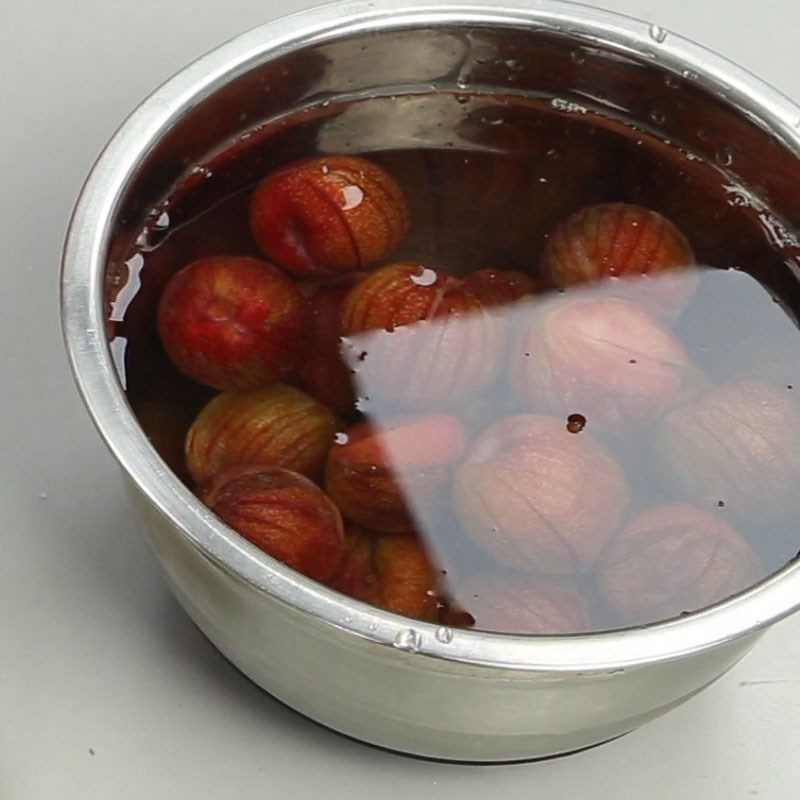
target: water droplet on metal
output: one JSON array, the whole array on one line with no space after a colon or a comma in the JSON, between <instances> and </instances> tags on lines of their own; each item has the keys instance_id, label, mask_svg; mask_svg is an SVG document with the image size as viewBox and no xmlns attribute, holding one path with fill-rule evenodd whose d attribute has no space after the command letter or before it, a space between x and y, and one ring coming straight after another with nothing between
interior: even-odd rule
<instances>
[{"instance_id":1,"label":"water droplet on metal","mask_svg":"<svg viewBox=\"0 0 800 800\"><path fill-rule=\"evenodd\" d=\"M523 69L524 65L522 61L518 59L509 59L505 61L506 66L513 71L520 71Z\"/></svg>"},{"instance_id":2,"label":"water droplet on metal","mask_svg":"<svg viewBox=\"0 0 800 800\"><path fill-rule=\"evenodd\" d=\"M586 59L586 55L584 51L580 49L576 49L571 52L571 58L574 63L580 65L585 63Z\"/></svg>"},{"instance_id":3,"label":"water droplet on metal","mask_svg":"<svg viewBox=\"0 0 800 800\"><path fill-rule=\"evenodd\" d=\"M449 644L453 640L454 636L453 630L447 627L439 627L436 632L435 636L438 641L445 644Z\"/></svg>"},{"instance_id":4,"label":"water droplet on metal","mask_svg":"<svg viewBox=\"0 0 800 800\"><path fill-rule=\"evenodd\" d=\"M372 632L376 631L378 628L378 624L374 622L372 622L368 624L368 630Z\"/></svg>"},{"instance_id":5,"label":"water droplet on metal","mask_svg":"<svg viewBox=\"0 0 800 800\"><path fill-rule=\"evenodd\" d=\"M422 643L421 635L416 631L412 629L406 629L397 634L393 642L395 648L408 652L417 652L420 650Z\"/></svg>"},{"instance_id":6,"label":"water droplet on metal","mask_svg":"<svg viewBox=\"0 0 800 800\"><path fill-rule=\"evenodd\" d=\"M664 123L666 119L666 115L661 109L655 109L650 112L649 116L652 121L657 124L660 125Z\"/></svg>"},{"instance_id":7,"label":"water droplet on metal","mask_svg":"<svg viewBox=\"0 0 800 800\"><path fill-rule=\"evenodd\" d=\"M734 153L729 147L722 145L717 151L715 157L718 164L722 166L729 166L733 164L734 158Z\"/></svg>"},{"instance_id":8,"label":"water droplet on metal","mask_svg":"<svg viewBox=\"0 0 800 800\"><path fill-rule=\"evenodd\" d=\"M656 42L660 44L666 40L668 33L666 30L655 24L652 24L649 29L649 33L651 38Z\"/></svg>"},{"instance_id":9,"label":"water droplet on metal","mask_svg":"<svg viewBox=\"0 0 800 800\"><path fill-rule=\"evenodd\" d=\"M165 229L169 226L170 222L170 218L168 212L162 212L155 222L155 227L159 229Z\"/></svg>"},{"instance_id":10,"label":"water droplet on metal","mask_svg":"<svg viewBox=\"0 0 800 800\"><path fill-rule=\"evenodd\" d=\"M667 73L664 78L665 87L673 89L679 88L680 84L678 80L674 75Z\"/></svg>"},{"instance_id":11,"label":"water droplet on metal","mask_svg":"<svg viewBox=\"0 0 800 800\"><path fill-rule=\"evenodd\" d=\"M695 80L700 77L698 73L694 71L689 69L682 70L682 75L685 79L690 80Z\"/></svg>"}]
</instances>

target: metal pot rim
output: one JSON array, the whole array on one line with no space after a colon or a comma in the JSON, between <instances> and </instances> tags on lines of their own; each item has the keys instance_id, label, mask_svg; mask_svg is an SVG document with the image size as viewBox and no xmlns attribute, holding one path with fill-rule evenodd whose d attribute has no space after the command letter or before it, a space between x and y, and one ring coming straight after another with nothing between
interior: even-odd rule
<instances>
[{"instance_id":1,"label":"metal pot rim","mask_svg":"<svg viewBox=\"0 0 800 800\"><path fill-rule=\"evenodd\" d=\"M437 659L513 669L565 672L613 671L697 653L758 631L800 608L800 563L795 563L745 593L705 611L644 628L574 636L530 637L457 630L449 632L429 623L414 622L342 596L289 569L245 541L210 513L161 461L132 414L114 368L106 336L102 296L103 278L113 223L123 192L150 148L189 104L197 103L260 62L290 50L360 32L417 27L484 25L559 31L619 52L648 59L713 91L766 124L794 153L800 155L800 107L742 68L688 40L632 18L558 0L475 0L440 0L434 4L409 0L355 0L320 7L274 21L241 35L199 59L160 87L129 116L104 150L85 183L72 218L64 252L62 275L62 327L74 375L87 407L107 445L141 491L206 556L236 578L317 619L380 645L393 646Z\"/></svg>"}]
</instances>

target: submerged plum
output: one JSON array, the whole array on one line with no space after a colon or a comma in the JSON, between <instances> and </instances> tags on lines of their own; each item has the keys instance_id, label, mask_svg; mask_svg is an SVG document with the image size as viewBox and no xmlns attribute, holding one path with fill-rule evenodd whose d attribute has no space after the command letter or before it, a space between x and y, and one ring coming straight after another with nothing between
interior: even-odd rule
<instances>
[{"instance_id":1,"label":"submerged plum","mask_svg":"<svg viewBox=\"0 0 800 800\"><path fill-rule=\"evenodd\" d=\"M504 633L539 635L571 634L592 631L594 623L591 606L574 581L567 578L556 578L544 576L521 576L498 573L477 576L463 583L454 593L455 600L459 607L467 610L474 619L474 627L481 630Z\"/></svg>"},{"instance_id":2,"label":"submerged plum","mask_svg":"<svg viewBox=\"0 0 800 800\"><path fill-rule=\"evenodd\" d=\"M249 464L281 467L319 478L339 424L336 416L326 407L299 389L281 384L275 384L268 388L243 392L228 392L218 395L200 412L187 434L185 446L187 467L195 482L202 483L224 468Z\"/></svg>"},{"instance_id":3,"label":"submerged plum","mask_svg":"<svg viewBox=\"0 0 800 800\"><path fill-rule=\"evenodd\" d=\"M665 619L707 607L747 588L759 575L758 559L745 539L725 522L713 514L687 505L674 504L656 508L638 515L616 536L600 559L597 570L598 589L605 602L626 621L633 624Z\"/></svg>"},{"instance_id":4,"label":"submerged plum","mask_svg":"<svg viewBox=\"0 0 800 800\"><path fill-rule=\"evenodd\" d=\"M348 429L330 451L325 474L325 488L346 518L369 529L386 533L405 533L416 528L416 518L430 502L439 502L446 489L453 466L465 449L466 435L459 420L449 415L431 415L384 420L381 424L366 422Z\"/></svg>"},{"instance_id":5,"label":"submerged plum","mask_svg":"<svg viewBox=\"0 0 800 800\"><path fill-rule=\"evenodd\" d=\"M586 282L615 281L614 290L629 298L635 297L650 311L657 314L674 314L684 307L696 289L697 278L694 272L695 256L685 236L668 220L654 211L635 205L620 203L607 203L584 208L562 223L550 237L542 263L542 272L554 285L562 289Z\"/></svg>"},{"instance_id":6,"label":"submerged plum","mask_svg":"<svg viewBox=\"0 0 800 800\"><path fill-rule=\"evenodd\" d=\"M800 510L800 406L790 390L756 381L738 381L710 388L692 402L679 406L666 415L656 428L654 457L666 485L678 496L703 508L712 508L721 503L730 514L745 524L752 524L762 521L785 522Z\"/></svg>"},{"instance_id":7,"label":"submerged plum","mask_svg":"<svg viewBox=\"0 0 800 800\"><path fill-rule=\"evenodd\" d=\"M347 156L329 156L288 165L265 178L252 195L250 210L250 222L253 235L261 249L285 269L295 274L308 277L318 277L356 271L375 264L391 254L406 235L409 225L407 204L400 187L384 169L366 159Z\"/></svg>"},{"instance_id":8,"label":"submerged plum","mask_svg":"<svg viewBox=\"0 0 800 800\"><path fill-rule=\"evenodd\" d=\"M343 305L342 319L349 364L354 372L361 394L403 408L424 409L450 405L489 388L500 370L506 333L504 321L489 312L488 305L464 282L444 270L435 270L413 262L388 266L374 273L351 290Z\"/></svg>"},{"instance_id":9,"label":"submerged plum","mask_svg":"<svg viewBox=\"0 0 800 800\"><path fill-rule=\"evenodd\" d=\"M621 433L656 421L679 395L692 371L687 354L677 337L660 321L624 300L602 297L568 297L546 303L524 327L512 353L510 367L512 388L520 401L531 409L566 416L577 412L585 417L597 432Z\"/></svg>"},{"instance_id":10,"label":"submerged plum","mask_svg":"<svg viewBox=\"0 0 800 800\"><path fill-rule=\"evenodd\" d=\"M326 581L338 567L344 553L343 523L337 508L316 485L302 475L274 467L251 466L233 468L220 472L199 491L204 503L231 527L262 550L300 572L319 581Z\"/></svg>"},{"instance_id":11,"label":"submerged plum","mask_svg":"<svg viewBox=\"0 0 800 800\"><path fill-rule=\"evenodd\" d=\"M590 569L623 520L630 499L627 481L620 467L588 433L576 435L568 432L562 419L538 415L510 416L494 425L473 444L456 476L454 486L454 508L468 537L505 565L534 572L558 574L582 573Z\"/></svg>"},{"instance_id":12,"label":"submerged plum","mask_svg":"<svg viewBox=\"0 0 800 800\"><path fill-rule=\"evenodd\" d=\"M416 537L378 534L351 527L347 532L345 544L345 554L339 567L329 581L331 587L352 597L409 617L431 621L437 614L436 572L422 543Z\"/></svg>"},{"instance_id":13,"label":"submerged plum","mask_svg":"<svg viewBox=\"0 0 800 800\"><path fill-rule=\"evenodd\" d=\"M246 257L217 257L196 260L172 277L161 296L158 310L157 325L162 345L175 366L193 380L216 389L235 390L258 388L286 377L296 370L302 347L301 332L306 319L305 301L296 286L271 264Z\"/></svg>"}]
</instances>

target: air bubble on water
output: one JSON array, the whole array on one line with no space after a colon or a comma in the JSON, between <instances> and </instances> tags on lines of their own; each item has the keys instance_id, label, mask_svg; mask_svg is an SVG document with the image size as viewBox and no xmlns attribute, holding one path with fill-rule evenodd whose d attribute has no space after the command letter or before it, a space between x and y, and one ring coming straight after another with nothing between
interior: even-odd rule
<instances>
[{"instance_id":1,"label":"air bubble on water","mask_svg":"<svg viewBox=\"0 0 800 800\"><path fill-rule=\"evenodd\" d=\"M464 105L468 103L470 99L468 96L462 95L456 95L456 100L459 104Z\"/></svg>"},{"instance_id":2,"label":"air bubble on water","mask_svg":"<svg viewBox=\"0 0 800 800\"><path fill-rule=\"evenodd\" d=\"M165 211L160 214L155 223L155 227L159 229L164 229L168 228L170 223L170 219L169 214Z\"/></svg>"},{"instance_id":3,"label":"air bubble on water","mask_svg":"<svg viewBox=\"0 0 800 800\"><path fill-rule=\"evenodd\" d=\"M322 173L327 175L328 173L329 175L330 170L329 166L328 166L324 164L321 169Z\"/></svg>"},{"instance_id":4,"label":"air bubble on water","mask_svg":"<svg viewBox=\"0 0 800 800\"><path fill-rule=\"evenodd\" d=\"M341 205L342 209L346 211L358 207L364 199L364 193L362 189L355 185L345 186L341 191L342 197L342 201Z\"/></svg>"},{"instance_id":5,"label":"air bubble on water","mask_svg":"<svg viewBox=\"0 0 800 800\"><path fill-rule=\"evenodd\" d=\"M337 432L334 436L334 440L335 444L340 445L346 445L349 441L349 437L347 433L343 432Z\"/></svg>"},{"instance_id":6,"label":"air bubble on water","mask_svg":"<svg viewBox=\"0 0 800 800\"><path fill-rule=\"evenodd\" d=\"M550 103L551 107L559 111L566 113L587 114L588 110L586 107L572 101L562 98L555 97L551 99Z\"/></svg>"},{"instance_id":7,"label":"air bubble on water","mask_svg":"<svg viewBox=\"0 0 800 800\"><path fill-rule=\"evenodd\" d=\"M454 633L452 629L443 626L438 628L435 635L437 640L442 643L447 644L451 643L454 637Z\"/></svg>"},{"instance_id":8,"label":"air bubble on water","mask_svg":"<svg viewBox=\"0 0 800 800\"><path fill-rule=\"evenodd\" d=\"M728 204L735 207L750 208L763 213L767 209L762 201L741 186L734 184L721 186L728 196L727 200Z\"/></svg>"},{"instance_id":9,"label":"air bubble on water","mask_svg":"<svg viewBox=\"0 0 800 800\"><path fill-rule=\"evenodd\" d=\"M555 159L559 157L559 153L557 149L555 148L550 148L545 154L547 158L551 159Z\"/></svg>"},{"instance_id":10,"label":"air bubble on water","mask_svg":"<svg viewBox=\"0 0 800 800\"><path fill-rule=\"evenodd\" d=\"M674 89L679 87L679 82L675 76L669 73L667 73L664 78L665 87L669 88Z\"/></svg>"},{"instance_id":11,"label":"air bubble on water","mask_svg":"<svg viewBox=\"0 0 800 800\"><path fill-rule=\"evenodd\" d=\"M190 174L195 175L200 175L205 178L209 178L214 174L211 170L204 166L196 166L192 169Z\"/></svg>"},{"instance_id":12,"label":"air bubble on water","mask_svg":"<svg viewBox=\"0 0 800 800\"><path fill-rule=\"evenodd\" d=\"M697 134L698 139L702 141L707 141L709 137L709 136L708 132L704 129L698 129Z\"/></svg>"},{"instance_id":13,"label":"air bubble on water","mask_svg":"<svg viewBox=\"0 0 800 800\"><path fill-rule=\"evenodd\" d=\"M410 280L415 284L419 286L431 286L436 283L438 277L436 271L426 267L422 267L421 272L417 275L411 275Z\"/></svg>"},{"instance_id":14,"label":"air bubble on water","mask_svg":"<svg viewBox=\"0 0 800 800\"><path fill-rule=\"evenodd\" d=\"M517 72L522 70L524 66L522 61L518 59L509 59L505 61L506 66L513 71Z\"/></svg>"},{"instance_id":15,"label":"air bubble on water","mask_svg":"<svg viewBox=\"0 0 800 800\"><path fill-rule=\"evenodd\" d=\"M696 80L700 77L698 73L692 70L688 69L683 69L682 74L683 78L690 80Z\"/></svg>"},{"instance_id":16,"label":"air bubble on water","mask_svg":"<svg viewBox=\"0 0 800 800\"><path fill-rule=\"evenodd\" d=\"M652 121L657 124L660 125L664 123L666 119L666 115L661 109L655 109L650 112L649 116Z\"/></svg>"},{"instance_id":17,"label":"air bubble on water","mask_svg":"<svg viewBox=\"0 0 800 800\"><path fill-rule=\"evenodd\" d=\"M461 75L456 82L456 86L460 89L464 89L468 88L469 83L467 78Z\"/></svg>"},{"instance_id":18,"label":"air bubble on water","mask_svg":"<svg viewBox=\"0 0 800 800\"><path fill-rule=\"evenodd\" d=\"M396 636L393 642L394 647L400 650L414 653L420 650L422 643L422 638L420 634L413 629L406 629L399 632Z\"/></svg>"},{"instance_id":19,"label":"air bubble on water","mask_svg":"<svg viewBox=\"0 0 800 800\"><path fill-rule=\"evenodd\" d=\"M800 240L795 234L791 232L773 216L766 212L762 212L758 216L768 236L775 246L782 249L787 247L800 248Z\"/></svg>"},{"instance_id":20,"label":"air bubble on water","mask_svg":"<svg viewBox=\"0 0 800 800\"><path fill-rule=\"evenodd\" d=\"M496 126L504 124L504 120L501 118L495 118L493 119L487 120L486 123L487 124L491 126Z\"/></svg>"},{"instance_id":21,"label":"air bubble on water","mask_svg":"<svg viewBox=\"0 0 800 800\"><path fill-rule=\"evenodd\" d=\"M584 64L586 60L586 55L584 51L580 49L576 49L571 52L571 58L574 63L580 65Z\"/></svg>"},{"instance_id":22,"label":"air bubble on water","mask_svg":"<svg viewBox=\"0 0 800 800\"><path fill-rule=\"evenodd\" d=\"M327 108L331 105L331 101L330 100L326 100L321 103L321 107L323 108Z\"/></svg>"},{"instance_id":23,"label":"air bubble on water","mask_svg":"<svg viewBox=\"0 0 800 800\"><path fill-rule=\"evenodd\" d=\"M651 38L656 42L660 44L666 40L668 33L665 29L655 24L651 24L649 29L649 33Z\"/></svg>"},{"instance_id":24,"label":"air bubble on water","mask_svg":"<svg viewBox=\"0 0 800 800\"><path fill-rule=\"evenodd\" d=\"M728 147L723 145L716 151L715 158L718 164L725 167L732 165L734 160L734 152Z\"/></svg>"},{"instance_id":25,"label":"air bubble on water","mask_svg":"<svg viewBox=\"0 0 800 800\"><path fill-rule=\"evenodd\" d=\"M542 177L541 177L537 180L541 183L545 184L549 181L546 178Z\"/></svg>"}]
</instances>

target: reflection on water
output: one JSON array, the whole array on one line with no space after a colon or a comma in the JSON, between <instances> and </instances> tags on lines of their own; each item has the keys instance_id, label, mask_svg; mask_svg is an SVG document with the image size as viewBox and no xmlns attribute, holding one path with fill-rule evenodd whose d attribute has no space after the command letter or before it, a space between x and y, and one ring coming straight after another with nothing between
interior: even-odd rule
<instances>
[{"instance_id":1,"label":"reflection on water","mask_svg":"<svg viewBox=\"0 0 800 800\"><path fill-rule=\"evenodd\" d=\"M550 623L569 630L649 622L714 603L744 589L794 558L800 544L792 525L800 506L800 411L792 390L800 381L800 342L794 324L757 281L741 271L698 269L659 277L611 281L562 292L544 293L487 309L458 311L408 324L351 334L343 339L343 356L352 372L363 421L350 430L363 442L365 427L373 446L358 467L371 476L383 474L383 489L366 493L385 514L390 493L410 529L425 542L451 595L479 626L521 631L525 625L511 613L521 597L531 597ZM650 314L655 298L675 291L690 284L693 297L679 318ZM422 281L431 291L458 292L444 272L421 267L409 280L436 273L437 281ZM343 431L335 446L352 447L351 432ZM531 632L547 622L527 620Z\"/></svg>"}]
</instances>

